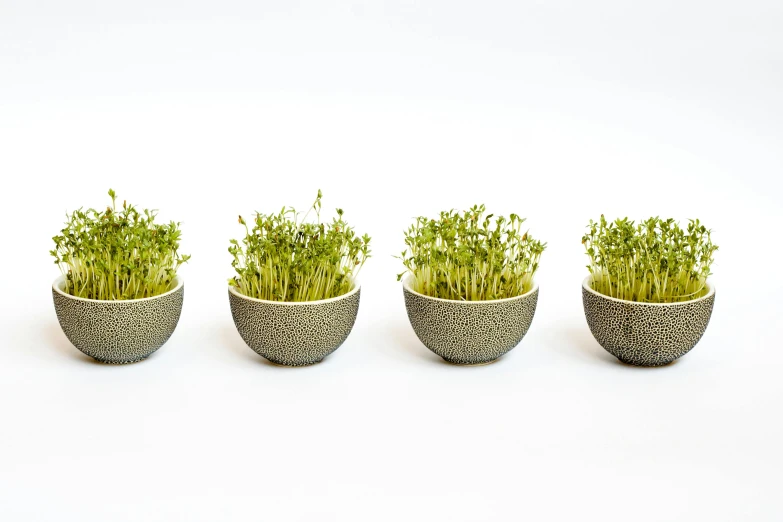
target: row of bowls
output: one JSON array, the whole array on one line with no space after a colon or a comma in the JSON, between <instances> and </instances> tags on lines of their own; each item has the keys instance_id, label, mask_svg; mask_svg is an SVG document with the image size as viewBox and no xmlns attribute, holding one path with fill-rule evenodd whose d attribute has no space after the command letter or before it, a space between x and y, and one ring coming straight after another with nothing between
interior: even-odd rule
<instances>
[{"instance_id":1,"label":"row of bowls","mask_svg":"<svg viewBox=\"0 0 783 522\"><path fill-rule=\"evenodd\" d=\"M455 301L430 297L414 292L408 279L403 282L404 297L409 319L416 334L424 345L449 363L460 365L479 365L493 362L519 344L532 323L539 294L538 285L522 296L490 301ZM64 333L75 347L100 362L115 364L133 363L147 358L168 340L178 323L184 296L184 281L178 277L171 291L151 298L123 301L102 301L79 298L64 292L65 277L55 280L52 290L56 313ZM657 366L669 364L692 349L706 330L714 306L715 290L711 284L706 296L682 303L662 304L639 303L610 298L591 289L589 276L582 284L584 310L589 328L600 345L624 363L640 366ZM249 347L272 363L285 366L304 366L318 363L340 346L352 330L358 311L361 291L358 284L352 291L336 298L298 303L268 301L247 297L229 286L229 301L236 328Z\"/></svg>"}]
</instances>

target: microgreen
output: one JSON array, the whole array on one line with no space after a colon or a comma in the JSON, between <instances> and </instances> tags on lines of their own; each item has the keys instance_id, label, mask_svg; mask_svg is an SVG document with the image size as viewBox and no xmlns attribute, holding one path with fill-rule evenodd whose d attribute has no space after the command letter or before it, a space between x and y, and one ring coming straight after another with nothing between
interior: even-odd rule
<instances>
[{"instance_id":1,"label":"microgreen","mask_svg":"<svg viewBox=\"0 0 783 522\"><path fill-rule=\"evenodd\" d=\"M117 209L115 192L109 189L112 204L104 210L77 210L67 215L66 225L54 239L55 247L50 253L66 277L64 292L79 297L101 300L121 300L145 298L163 294L171 289L178 267L191 257L178 254L181 233L179 223L155 224L156 211L145 210L141 211L124 201L121 209Z\"/></svg>"},{"instance_id":2,"label":"microgreen","mask_svg":"<svg viewBox=\"0 0 783 522\"><path fill-rule=\"evenodd\" d=\"M608 223L603 214L598 222L591 220L582 242L590 259L591 287L598 292L611 297L638 302L669 303L685 301L698 298L707 293L706 281L713 261L713 254L719 248L711 242L711 231L707 229L698 220L690 220L685 231L672 219L651 218L636 225L626 217Z\"/></svg>"},{"instance_id":3,"label":"microgreen","mask_svg":"<svg viewBox=\"0 0 783 522\"><path fill-rule=\"evenodd\" d=\"M507 218L500 216L492 222L493 214L485 215L485 205L477 205L462 213L453 210L441 212L438 220L419 216L405 233L406 250L399 255L407 271L397 275L399 281L408 271L413 275L412 290L424 295L446 299L471 301L500 299L518 296L527 292L533 287L533 278L546 245L532 238L528 232L522 232L521 227L525 220L514 213Z\"/></svg>"},{"instance_id":4,"label":"microgreen","mask_svg":"<svg viewBox=\"0 0 783 522\"><path fill-rule=\"evenodd\" d=\"M337 217L330 223L321 223L320 216L322 194L319 189L316 200L302 219L293 207L285 207L276 214L256 213L251 229L245 219L239 216L239 223L245 227L246 236L241 242L231 239L229 251L233 257L232 265L237 273L228 283L244 295L264 300L302 302L325 299L340 296L353 289L356 277L370 254L370 236L360 236L343 220L343 209L336 209ZM315 211L315 221L306 221L311 211Z\"/></svg>"}]
</instances>

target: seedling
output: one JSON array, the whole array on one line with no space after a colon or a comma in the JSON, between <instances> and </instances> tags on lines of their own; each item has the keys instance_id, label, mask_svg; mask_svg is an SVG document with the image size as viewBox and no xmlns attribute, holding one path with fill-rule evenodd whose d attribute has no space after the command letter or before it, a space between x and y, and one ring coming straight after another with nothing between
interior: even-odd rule
<instances>
[{"instance_id":1,"label":"seedling","mask_svg":"<svg viewBox=\"0 0 783 522\"><path fill-rule=\"evenodd\" d=\"M64 291L78 297L100 300L122 300L152 297L171 290L178 267L189 259L189 255L178 254L181 233L179 223L155 224L156 211L145 210L141 211L123 201L121 210L117 209L115 192L110 189L108 193L113 203L104 210L77 210L67 216L66 226L59 235L54 237L55 249L49 252L66 277Z\"/></svg>"},{"instance_id":2,"label":"seedling","mask_svg":"<svg viewBox=\"0 0 783 522\"><path fill-rule=\"evenodd\" d=\"M320 216L322 194L319 189L315 202L303 217L292 207L284 208L277 214L256 213L252 229L243 217L239 215L239 223L245 227L246 236L241 242L232 238L229 251L233 257L232 265L237 273L228 283L246 296L265 300L298 302L320 300L340 296L353 289L357 275L370 254L370 237L366 235L359 237L343 219L343 209L336 209L337 217L330 223L321 223ZM315 211L315 221L307 222L311 211Z\"/></svg>"},{"instance_id":3,"label":"seedling","mask_svg":"<svg viewBox=\"0 0 783 522\"><path fill-rule=\"evenodd\" d=\"M654 303L673 303L699 298L707 293L706 281L713 261L713 254L719 248L711 242L711 231L705 228L698 220L690 220L685 231L672 219L651 218L637 225L625 218L608 223L603 215L597 223L591 220L582 242L590 259L591 286L595 291L611 297L630 301Z\"/></svg>"},{"instance_id":4,"label":"seedling","mask_svg":"<svg viewBox=\"0 0 783 522\"><path fill-rule=\"evenodd\" d=\"M485 205L475 205L470 210L460 213L454 210L441 212L438 220L419 216L405 233L406 250L399 255L407 271L397 275L399 281L408 271L413 275L412 289L420 294L444 299L470 301L502 299L521 295L532 289L534 276L546 244L532 238L530 234L521 230L524 219L513 213L507 219L501 215L492 222L493 214L485 215Z\"/></svg>"}]
</instances>

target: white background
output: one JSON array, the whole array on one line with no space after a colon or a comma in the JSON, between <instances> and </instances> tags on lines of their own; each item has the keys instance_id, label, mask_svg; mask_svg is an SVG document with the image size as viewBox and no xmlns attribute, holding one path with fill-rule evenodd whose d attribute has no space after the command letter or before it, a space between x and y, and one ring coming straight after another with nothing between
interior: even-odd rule
<instances>
[{"instance_id":1,"label":"white background","mask_svg":"<svg viewBox=\"0 0 783 522\"><path fill-rule=\"evenodd\" d=\"M4 0L0 2L0 209L3 222L0 291L0 519L7 521L423 520L780 521L783 448L780 320L781 201L783 157L783 4L776 1L415 2L163 2L156 0L117 3ZM305 209L321 187L326 211L341 206L358 232L372 235L374 255L363 271L362 305L353 333L341 348L320 365L297 370L272 367L243 344L231 321L225 282L231 274L228 239L242 234L235 216L292 205ZM536 319L522 343L495 365L471 368L447 366L420 344L408 324L397 274L403 232L414 216L483 202L495 213L527 215L531 233L549 243L537 278L541 291ZM47 253L69 209L106 205L110 186L131 203L160 210L161 219L183 222L186 300L178 330L164 347L144 363L118 367L98 365L73 348L58 328L49 287L59 272ZM715 231L717 304L708 330L694 351L668 368L644 369L621 366L594 341L584 320L580 292L586 261L580 241L586 222L602 213L608 216L698 218Z\"/></svg>"}]
</instances>

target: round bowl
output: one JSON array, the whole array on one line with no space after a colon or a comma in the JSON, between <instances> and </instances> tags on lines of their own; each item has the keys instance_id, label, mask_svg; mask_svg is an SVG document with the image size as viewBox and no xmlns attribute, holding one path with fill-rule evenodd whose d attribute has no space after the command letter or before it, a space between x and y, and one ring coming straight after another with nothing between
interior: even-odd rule
<instances>
[{"instance_id":1,"label":"round bowl","mask_svg":"<svg viewBox=\"0 0 783 522\"><path fill-rule=\"evenodd\" d=\"M591 275L583 281L582 292L585 315L591 332L601 346L624 363L637 366L660 366L668 364L681 357L695 346L707 328L713 308L715 297L715 287L708 283L708 292L705 296L688 301L675 303L642 303L623 300L604 295L590 288Z\"/></svg>"},{"instance_id":2,"label":"round bowl","mask_svg":"<svg viewBox=\"0 0 783 522\"><path fill-rule=\"evenodd\" d=\"M179 276L175 278L173 289L161 295L142 299L109 301L80 298L64 292L65 276L60 275L53 284L52 292L56 314L62 330L73 345L87 355L103 363L114 364L127 364L145 359L163 345L170 337L176 328L182 309L184 293L184 280Z\"/></svg>"},{"instance_id":3,"label":"round bowl","mask_svg":"<svg viewBox=\"0 0 783 522\"><path fill-rule=\"evenodd\" d=\"M450 363L460 365L478 365L493 362L519 344L531 325L536 308L539 291L537 284L525 294L511 298L482 301L461 301L436 298L423 295L411 289L412 276L408 275L403 282L404 299L409 319L417 336L426 347Z\"/></svg>"},{"instance_id":4,"label":"round bowl","mask_svg":"<svg viewBox=\"0 0 783 522\"><path fill-rule=\"evenodd\" d=\"M247 345L257 353L271 362L283 366L306 366L320 362L342 345L350 333L355 322L360 302L360 287L357 283L351 291L338 297L315 301L293 302L270 301L253 298L240 293L235 287L229 286L229 301L234 322L239 333Z\"/></svg>"}]
</instances>

